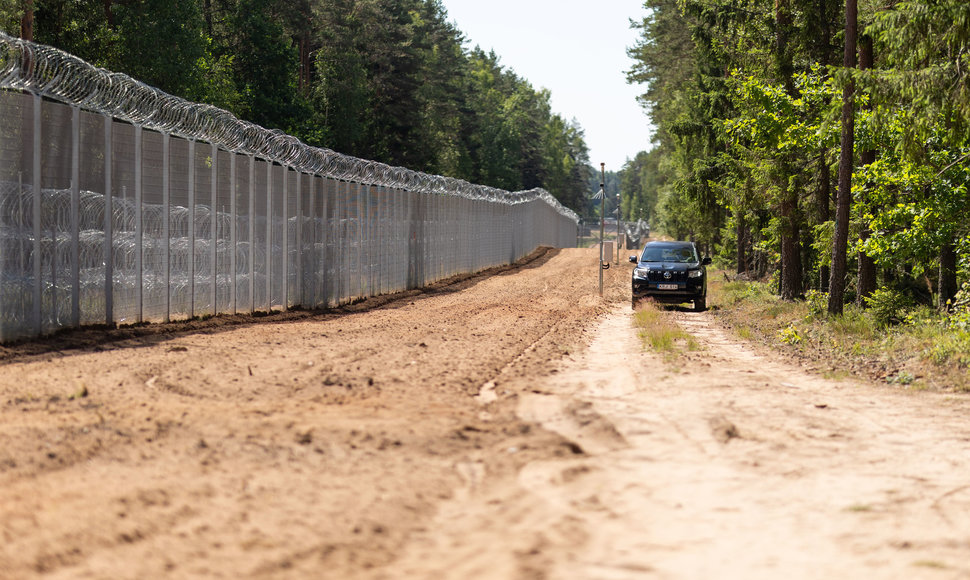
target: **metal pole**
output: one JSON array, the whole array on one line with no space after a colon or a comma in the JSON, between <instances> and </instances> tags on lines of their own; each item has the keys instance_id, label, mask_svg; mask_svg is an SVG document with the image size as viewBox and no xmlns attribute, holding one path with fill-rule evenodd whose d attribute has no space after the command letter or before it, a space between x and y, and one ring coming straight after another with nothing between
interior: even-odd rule
<instances>
[{"instance_id":1,"label":"metal pole","mask_svg":"<svg viewBox=\"0 0 970 580\"><path fill-rule=\"evenodd\" d=\"M104 227L105 235L104 257L105 265L105 321L107 325L114 325L114 295L113 291L114 267L113 240L113 187L112 178L113 166L112 162L113 152L113 121L111 117L104 116L105 145L104 149L105 203Z\"/></svg>"},{"instance_id":2,"label":"metal pole","mask_svg":"<svg viewBox=\"0 0 970 580\"><path fill-rule=\"evenodd\" d=\"M81 112L79 107L72 105L72 131L71 196L70 218L71 222L71 284L72 288L71 297L71 323L74 328L79 327L81 322L80 301L80 172Z\"/></svg>"},{"instance_id":3,"label":"metal pole","mask_svg":"<svg viewBox=\"0 0 970 580\"><path fill-rule=\"evenodd\" d=\"M163 167L162 184L162 241L164 248L164 263L162 268L165 292L163 321L167 323L171 320L171 213L171 187L170 178L171 174L170 161L170 133L162 132L162 163Z\"/></svg>"},{"instance_id":4,"label":"metal pole","mask_svg":"<svg viewBox=\"0 0 970 580\"><path fill-rule=\"evenodd\" d=\"M620 249L619 245L620 241L620 233L621 211L621 192L618 191L617 194L618 203L617 212L617 222L616 245L616 252L614 262L619 264Z\"/></svg>"},{"instance_id":5,"label":"metal pole","mask_svg":"<svg viewBox=\"0 0 970 580\"><path fill-rule=\"evenodd\" d=\"M135 248L136 282L135 290L136 322L140 323L144 322L144 265L143 242L144 233L143 198L143 129L142 125L136 125L134 149L135 161L134 173L135 177Z\"/></svg>"},{"instance_id":6,"label":"metal pole","mask_svg":"<svg viewBox=\"0 0 970 580\"><path fill-rule=\"evenodd\" d=\"M288 311L289 301L289 223L288 219L289 215L289 189L290 169L283 165L282 204L282 312Z\"/></svg>"},{"instance_id":7,"label":"metal pole","mask_svg":"<svg viewBox=\"0 0 970 580\"><path fill-rule=\"evenodd\" d=\"M43 281L42 276L42 194L41 182L42 162L42 97L34 94L32 103L33 111L33 154L31 175L32 181L32 196L33 258L33 284L32 325L36 336L41 335L43 327L42 318Z\"/></svg>"},{"instance_id":8,"label":"metal pole","mask_svg":"<svg viewBox=\"0 0 970 580\"><path fill-rule=\"evenodd\" d=\"M266 270L265 283L266 298L265 311L272 312L272 274L273 258L272 253L273 189L273 165L272 161L266 160L266 219L265 266Z\"/></svg>"},{"instance_id":9,"label":"metal pole","mask_svg":"<svg viewBox=\"0 0 970 580\"><path fill-rule=\"evenodd\" d=\"M252 313L256 311L255 292L255 233L256 211L255 201L256 187L256 174L255 170L256 159L254 155L249 155L249 182L248 215L248 264L249 268L248 272L249 276L248 284L249 298L249 312Z\"/></svg>"},{"instance_id":10,"label":"metal pole","mask_svg":"<svg viewBox=\"0 0 970 580\"><path fill-rule=\"evenodd\" d=\"M195 304L195 277L196 272L195 255L196 229L196 192L195 174L196 166L196 142L193 138L189 141L188 162L188 235L188 271L189 317L193 319L196 315Z\"/></svg>"},{"instance_id":11,"label":"metal pole","mask_svg":"<svg viewBox=\"0 0 970 580\"><path fill-rule=\"evenodd\" d=\"M211 304L211 315L219 314L218 303L218 220L217 204L218 172L219 150L216 144L212 142L211 147L210 200L210 252L211 284L209 291Z\"/></svg>"},{"instance_id":12,"label":"metal pole","mask_svg":"<svg viewBox=\"0 0 970 580\"><path fill-rule=\"evenodd\" d=\"M238 235L237 231L238 207L237 196L238 198L237 167L237 153L230 153L230 160L230 233L230 314L237 314L237 253Z\"/></svg>"},{"instance_id":13,"label":"metal pole","mask_svg":"<svg viewBox=\"0 0 970 580\"><path fill-rule=\"evenodd\" d=\"M599 262L598 266L599 272L599 296L603 297L603 257L604 247L605 225L605 211L606 197L605 186L605 163L601 163L601 189L602 197L600 201L601 209L601 224L599 252Z\"/></svg>"}]
</instances>

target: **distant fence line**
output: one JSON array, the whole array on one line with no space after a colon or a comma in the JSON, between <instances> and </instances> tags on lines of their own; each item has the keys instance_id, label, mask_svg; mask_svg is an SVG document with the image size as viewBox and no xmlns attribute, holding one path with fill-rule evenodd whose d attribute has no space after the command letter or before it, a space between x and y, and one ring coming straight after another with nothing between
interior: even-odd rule
<instances>
[{"instance_id":1,"label":"distant fence line","mask_svg":"<svg viewBox=\"0 0 970 580\"><path fill-rule=\"evenodd\" d=\"M335 306L363 297L423 286L443 278L514 261L540 246L575 246L577 216L542 189L514 193L346 156L327 149L310 147L288 135L239 120L227 112L168 95L121 74L104 71L62 51L0 34L0 341L43 335L64 327L170 320L210 314Z\"/></svg>"}]
</instances>

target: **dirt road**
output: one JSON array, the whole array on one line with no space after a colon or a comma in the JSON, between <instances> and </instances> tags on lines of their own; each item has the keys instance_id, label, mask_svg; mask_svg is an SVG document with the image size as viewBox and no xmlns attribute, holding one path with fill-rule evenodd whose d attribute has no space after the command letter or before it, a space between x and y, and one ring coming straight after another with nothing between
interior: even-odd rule
<instances>
[{"instance_id":1,"label":"dirt road","mask_svg":"<svg viewBox=\"0 0 970 580\"><path fill-rule=\"evenodd\" d=\"M69 336L50 346L30 344L0 352L0 578L751 578L970 578L970 399L820 379L739 344L715 326L710 314L677 313L683 325L703 342L704 350L671 363L641 350L630 321L626 267L606 271L606 300L597 295L596 255L585 249L543 253L523 266L326 314L299 313Z\"/></svg>"},{"instance_id":2,"label":"dirt road","mask_svg":"<svg viewBox=\"0 0 970 580\"><path fill-rule=\"evenodd\" d=\"M620 307L601 322L585 355L520 398L519 415L576 442L588 453L565 461L537 461L525 466L514 483L447 505L426 534L424 545L410 555L408 573L425 578L430 562L438 562L434 575L445 578L505 578L528 577L603 579L664 578L774 579L847 578L970 578L970 401L965 397L897 392L852 381L828 381L758 353L716 328L710 314L677 313L680 323L702 342L703 351L672 363L639 349L627 309Z\"/></svg>"}]
</instances>

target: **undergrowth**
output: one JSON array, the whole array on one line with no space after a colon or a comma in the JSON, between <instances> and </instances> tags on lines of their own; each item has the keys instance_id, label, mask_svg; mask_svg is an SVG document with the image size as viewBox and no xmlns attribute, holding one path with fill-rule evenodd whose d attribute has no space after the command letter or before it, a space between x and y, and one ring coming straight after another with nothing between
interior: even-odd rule
<instances>
[{"instance_id":1,"label":"undergrowth","mask_svg":"<svg viewBox=\"0 0 970 580\"><path fill-rule=\"evenodd\" d=\"M700 350L700 346L695 337L686 332L671 318L670 313L661 310L651 304L647 303L638 307L634 315L634 323L644 345L669 357L675 357L685 352Z\"/></svg>"},{"instance_id":2,"label":"undergrowth","mask_svg":"<svg viewBox=\"0 0 970 580\"><path fill-rule=\"evenodd\" d=\"M970 308L959 309L948 315L924 306L916 306L890 291L879 291L868 300L866 309L852 303L846 306L842 317L827 316L827 294L815 291L809 292L804 301L782 301L765 282L725 281L723 276L712 276L709 288L709 302L716 316L732 328L740 338L759 341L813 361L829 373L843 373L847 371L913 389L934 389L970 392Z\"/></svg>"}]
</instances>

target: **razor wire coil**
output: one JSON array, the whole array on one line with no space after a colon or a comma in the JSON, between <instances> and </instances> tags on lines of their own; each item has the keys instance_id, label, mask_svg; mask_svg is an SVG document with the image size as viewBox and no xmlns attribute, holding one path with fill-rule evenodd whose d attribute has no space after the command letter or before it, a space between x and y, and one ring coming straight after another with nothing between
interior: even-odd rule
<instances>
[{"instance_id":1,"label":"razor wire coil","mask_svg":"<svg viewBox=\"0 0 970 580\"><path fill-rule=\"evenodd\" d=\"M228 112L209 105L193 103L161 91L122 74L101 69L61 50L16 38L0 33L0 88L19 90L44 96L153 130L191 139L209 142L231 152L251 155L304 172L339 180L437 195L449 195L514 205L540 199L565 217L578 222L578 216L541 188L513 193L448 177L428 174L344 155L325 148L311 147L284 133L240 120Z\"/></svg>"}]
</instances>

